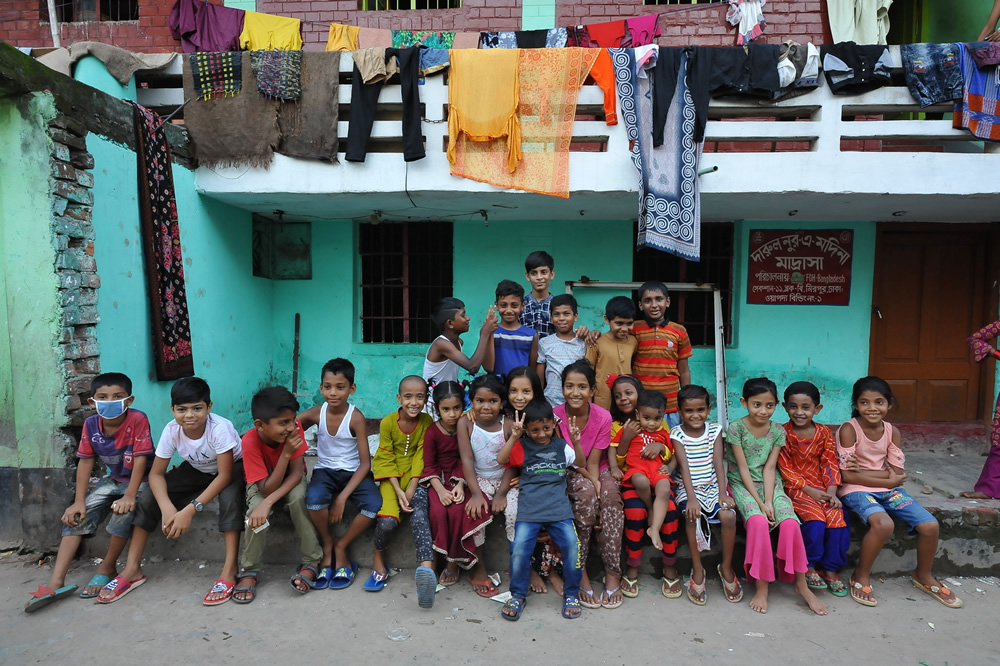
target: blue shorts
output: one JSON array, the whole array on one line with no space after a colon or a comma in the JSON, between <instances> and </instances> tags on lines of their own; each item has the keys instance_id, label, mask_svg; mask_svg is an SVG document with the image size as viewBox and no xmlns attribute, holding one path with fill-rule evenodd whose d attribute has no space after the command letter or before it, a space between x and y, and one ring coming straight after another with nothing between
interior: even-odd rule
<instances>
[{"instance_id":1,"label":"blue shorts","mask_svg":"<svg viewBox=\"0 0 1000 666\"><path fill-rule=\"evenodd\" d=\"M681 424L681 420L679 411L675 411L664 414L664 420L666 421L668 430L672 428Z\"/></svg>"},{"instance_id":2,"label":"blue shorts","mask_svg":"<svg viewBox=\"0 0 1000 666\"><path fill-rule=\"evenodd\" d=\"M872 515L881 512L885 513L904 522L912 533L919 524L937 521L934 516L909 495L902 487L882 492L859 491L850 493L840 498L844 506L861 518L866 524Z\"/></svg>"},{"instance_id":3,"label":"blue shorts","mask_svg":"<svg viewBox=\"0 0 1000 666\"><path fill-rule=\"evenodd\" d=\"M321 468L314 469L306 491L306 509L311 510L321 510L329 508L335 497L346 487L355 472L347 470L336 470ZM351 502L356 506L362 515L374 519L382 505L382 497L371 476L365 476L350 497Z\"/></svg>"},{"instance_id":4,"label":"blue shorts","mask_svg":"<svg viewBox=\"0 0 1000 666\"><path fill-rule=\"evenodd\" d=\"M130 538L135 514L134 510L126 514L114 514L110 505L123 496L130 483L117 481L106 475L100 479L97 485L85 498L86 513L76 527L62 526L62 536L78 536L89 538L95 535L99 524L110 514L106 528L108 534L126 539ZM148 483L144 481L140 484L136 500L137 505L143 494L149 494Z\"/></svg>"}]
</instances>

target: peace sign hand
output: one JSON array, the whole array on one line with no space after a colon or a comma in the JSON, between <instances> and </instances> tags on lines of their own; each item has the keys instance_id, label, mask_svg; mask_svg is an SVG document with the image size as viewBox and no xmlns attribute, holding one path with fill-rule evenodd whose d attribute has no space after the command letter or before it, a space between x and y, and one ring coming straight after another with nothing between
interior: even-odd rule
<instances>
[{"instance_id":1,"label":"peace sign hand","mask_svg":"<svg viewBox=\"0 0 1000 666\"><path fill-rule=\"evenodd\" d=\"M568 424L570 436L571 440L574 445L580 445L580 439L581 431L577 424L576 416L571 416L569 419L569 424Z\"/></svg>"},{"instance_id":2,"label":"peace sign hand","mask_svg":"<svg viewBox=\"0 0 1000 666\"><path fill-rule=\"evenodd\" d=\"M520 439L524 432L524 420L525 416L523 411L515 411L514 419L512 420L511 429L511 435L517 439Z\"/></svg>"}]
</instances>

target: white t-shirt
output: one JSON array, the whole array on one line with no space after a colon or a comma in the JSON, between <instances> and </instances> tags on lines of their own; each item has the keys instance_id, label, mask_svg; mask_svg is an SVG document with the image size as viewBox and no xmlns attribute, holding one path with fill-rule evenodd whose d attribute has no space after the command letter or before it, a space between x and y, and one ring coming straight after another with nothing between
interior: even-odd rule
<instances>
[{"instance_id":1,"label":"white t-shirt","mask_svg":"<svg viewBox=\"0 0 1000 666\"><path fill-rule=\"evenodd\" d=\"M232 450L234 462L242 458L241 440L233 424L226 418L210 413L207 421L204 435L195 441L186 436L181 425L175 421L169 422L163 430L155 451L155 457L169 459L176 453L199 471L213 475L218 473L217 455Z\"/></svg>"}]
</instances>

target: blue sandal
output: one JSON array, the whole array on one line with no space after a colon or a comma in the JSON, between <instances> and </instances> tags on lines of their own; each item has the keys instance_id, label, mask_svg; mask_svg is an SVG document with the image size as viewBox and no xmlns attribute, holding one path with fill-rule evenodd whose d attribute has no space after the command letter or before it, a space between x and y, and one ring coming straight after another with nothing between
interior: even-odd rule
<instances>
[{"instance_id":1,"label":"blue sandal","mask_svg":"<svg viewBox=\"0 0 1000 666\"><path fill-rule=\"evenodd\" d=\"M437 579L434 570L428 567L418 566L415 573L415 581L417 592L418 604L420 608L429 609L433 607L436 591Z\"/></svg>"},{"instance_id":2,"label":"blue sandal","mask_svg":"<svg viewBox=\"0 0 1000 666\"><path fill-rule=\"evenodd\" d=\"M359 567L358 563L352 561L350 568L344 567L337 568L327 587L332 590L346 589L353 583Z\"/></svg>"},{"instance_id":3,"label":"blue sandal","mask_svg":"<svg viewBox=\"0 0 1000 666\"><path fill-rule=\"evenodd\" d=\"M330 585L333 574L332 568L327 566L320 569L319 574L313 584L313 588L318 590L327 589Z\"/></svg>"},{"instance_id":4,"label":"blue sandal","mask_svg":"<svg viewBox=\"0 0 1000 666\"><path fill-rule=\"evenodd\" d=\"M102 588L111 582L111 577L101 574L94 574L88 583L84 588L84 590L80 592L79 597L84 599L95 598L99 595L100 589L98 589L97 593L89 594L85 592L86 588L91 587L95 587Z\"/></svg>"},{"instance_id":5,"label":"blue sandal","mask_svg":"<svg viewBox=\"0 0 1000 666\"><path fill-rule=\"evenodd\" d=\"M389 577L388 571L385 573L381 573L373 569L373 570L369 578L363 586L365 591L372 592L379 592L384 588Z\"/></svg>"},{"instance_id":6,"label":"blue sandal","mask_svg":"<svg viewBox=\"0 0 1000 666\"><path fill-rule=\"evenodd\" d=\"M501 608L501 614L504 619L510 621L516 621L520 618L526 603L525 599L511 597ZM513 614L504 613L504 610L512 610Z\"/></svg>"},{"instance_id":7,"label":"blue sandal","mask_svg":"<svg viewBox=\"0 0 1000 666\"><path fill-rule=\"evenodd\" d=\"M582 613L582 605L579 599L573 596L566 596L563 603L562 616L568 619L576 619L580 617ZM568 610L576 609L578 612L574 614L569 614Z\"/></svg>"}]
</instances>

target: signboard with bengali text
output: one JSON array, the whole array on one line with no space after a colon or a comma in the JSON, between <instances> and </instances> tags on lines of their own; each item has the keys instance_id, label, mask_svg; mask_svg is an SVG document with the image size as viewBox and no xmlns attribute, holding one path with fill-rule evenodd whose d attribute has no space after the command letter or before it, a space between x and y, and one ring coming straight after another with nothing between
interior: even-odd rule
<instances>
[{"instance_id":1,"label":"signboard with bengali text","mask_svg":"<svg viewBox=\"0 0 1000 666\"><path fill-rule=\"evenodd\" d=\"M747 293L747 304L782 305L848 305L850 300L851 276L853 249L853 230L750 230Z\"/></svg>"}]
</instances>

